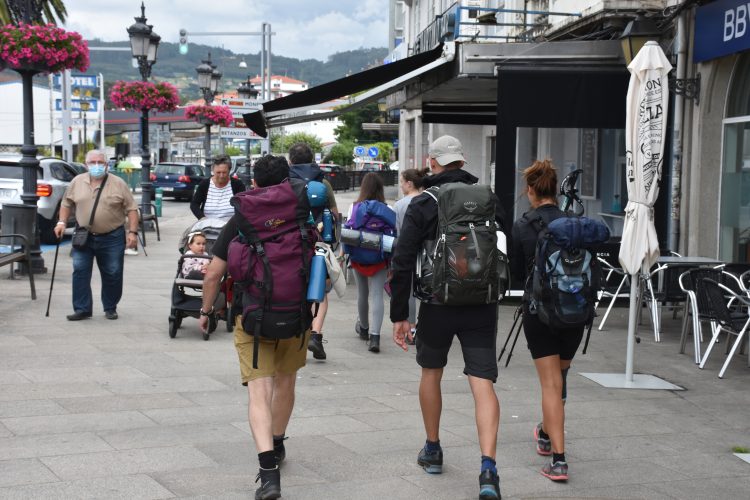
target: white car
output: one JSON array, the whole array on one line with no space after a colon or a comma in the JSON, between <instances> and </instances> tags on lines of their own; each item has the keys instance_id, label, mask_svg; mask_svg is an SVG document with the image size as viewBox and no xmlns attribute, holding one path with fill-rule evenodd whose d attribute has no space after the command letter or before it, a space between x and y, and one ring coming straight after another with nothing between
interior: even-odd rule
<instances>
[{"instance_id":1,"label":"white car","mask_svg":"<svg viewBox=\"0 0 750 500\"><path fill-rule=\"evenodd\" d=\"M40 164L37 171L37 194L39 198L37 202L37 221L41 243L54 244L57 240L54 234L54 227L58 219L60 204L69 183L77 174L76 169L65 161L57 158L39 158ZM23 182L23 168L19 163L21 159L21 155L0 156L0 221L2 217L2 205L6 203L13 204L22 204ZM68 221L68 227L75 225L75 219L72 215Z\"/></svg>"}]
</instances>

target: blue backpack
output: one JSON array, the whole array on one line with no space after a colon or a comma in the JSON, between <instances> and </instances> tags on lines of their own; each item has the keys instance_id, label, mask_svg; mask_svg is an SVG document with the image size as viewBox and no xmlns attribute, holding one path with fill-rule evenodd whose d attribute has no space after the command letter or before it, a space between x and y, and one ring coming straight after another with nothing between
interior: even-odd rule
<instances>
[{"instance_id":1,"label":"blue backpack","mask_svg":"<svg viewBox=\"0 0 750 500\"><path fill-rule=\"evenodd\" d=\"M595 315L594 309L597 293L600 287L600 271L593 246L606 242L610 235L609 230L603 222L583 217L569 217L565 216L551 221L547 226L540 216L530 221L538 233L538 237L533 266L530 310L535 310L541 322L555 329L568 329L588 327L590 331ZM588 343L587 337L584 352Z\"/></svg>"},{"instance_id":2,"label":"blue backpack","mask_svg":"<svg viewBox=\"0 0 750 500\"><path fill-rule=\"evenodd\" d=\"M351 217L344 223L344 228L383 235L396 236L396 213L382 202L375 200L366 200L354 204ZM374 249L358 246L344 245L344 252L348 254L352 262L369 265L383 262L386 258L382 248L382 238L380 249Z\"/></svg>"}]
</instances>

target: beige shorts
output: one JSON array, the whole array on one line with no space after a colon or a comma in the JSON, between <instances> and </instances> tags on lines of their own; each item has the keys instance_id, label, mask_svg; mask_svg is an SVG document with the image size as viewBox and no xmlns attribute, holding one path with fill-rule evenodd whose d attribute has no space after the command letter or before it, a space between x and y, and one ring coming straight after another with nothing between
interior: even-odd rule
<instances>
[{"instance_id":1,"label":"beige shorts","mask_svg":"<svg viewBox=\"0 0 750 500\"><path fill-rule=\"evenodd\" d=\"M241 326L241 316L237 317L234 332L234 341L239 360L242 382L244 386L249 381L266 377L272 377L277 374L291 374L295 373L306 364L307 348L311 331L306 332L303 339L296 337L279 341L266 339L259 339L258 357L257 368L253 368L254 336L246 333Z\"/></svg>"}]
</instances>

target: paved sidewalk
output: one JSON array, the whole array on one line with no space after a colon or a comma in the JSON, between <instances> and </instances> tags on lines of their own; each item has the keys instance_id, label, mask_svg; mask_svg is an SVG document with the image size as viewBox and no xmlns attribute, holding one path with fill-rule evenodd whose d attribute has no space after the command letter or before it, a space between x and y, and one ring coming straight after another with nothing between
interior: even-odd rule
<instances>
[{"instance_id":1,"label":"paved sidewalk","mask_svg":"<svg viewBox=\"0 0 750 500\"><path fill-rule=\"evenodd\" d=\"M176 271L178 235L193 221L186 202L165 201L161 243L149 234L148 256L126 257L125 291L118 322L106 320L98 302L92 320L72 323L64 319L71 310L71 261L67 247L61 248L49 319L44 317L54 253L43 254L50 274L37 278L38 301L30 301L27 280L8 281L7 267L0 270L0 445L0 498L252 498L257 461L247 422L247 391L241 386L232 338L221 325L208 343L203 341L195 319L186 319L175 340L167 337L171 284ZM698 370L689 354L677 354L680 323L664 312L662 343L655 344L647 322L641 329L642 342L636 346L636 371L655 374L687 389L680 392L603 389L577 373L624 370L626 309L615 309L605 332L593 332L588 355L578 355L569 376L567 450L572 478L565 484L554 484L538 473L544 459L535 454L531 431L540 418L540 389L524 340L520 338L509 368L501 367L497 388L502 410L498 458L504 498L748 498L750 465L731 455L732 446L750 447L750 370L745 356L737 356L723 381L716 376L724 356L722 344L705 370ZM426 475L414 462L424 437L417 393L419 374L413 351L404 353L388 340L391 326L386 319L381 354L371 354L353 332L357 289L351 284L344 299L333 298L325 330L327 362L308 359L308 366L299 372L296 408L288 431L287 456L281 477L284 499L476 499L480 459L474 423L474 408L458 350L453 352L444 376L442 434L446 466L441 476ZM515 305L501 306L498 351L506 337ZM342 211L353 199L354 193L337 194ZM98 297L99 281L95 271L94 295Z\"/></svg>"}]
</instances>

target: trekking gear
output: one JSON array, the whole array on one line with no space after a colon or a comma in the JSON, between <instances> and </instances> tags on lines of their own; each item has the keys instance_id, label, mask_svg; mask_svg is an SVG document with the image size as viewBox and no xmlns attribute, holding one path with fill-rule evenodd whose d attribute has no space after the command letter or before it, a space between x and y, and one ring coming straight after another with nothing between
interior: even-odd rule
<instances>
[{"instance_id":1,"label":"trekking gear","mask_svg":"<svg viewBox=\"0 0 750 500\"><path fill-rule=\"evenodd\" d=\"M569 173L562 181L560 185L560 194L563 198L560 204L560 210L578 216L582 216L584 212L584 207L583 203L578 195L578 191L576 185L579 175L583 173L583 169L576 169Z\"/></svg>"},{"instance_id":2,"label":"trekking gear","mask_svg":"<svg viewBox=\"0 0 750 500\"><path fill-rule=\"evenodd\" d=\"M427 242L417 263L416 278L414 282L415 296L421 300L448 305L472 305L489 304L502 300L509 286L509 268L507 255L498 248L498 232L500 228L495 219L496 209L496 199L487 185L472 185L456 182L430 188L424 192L436 201L438 208L438 222L435 240Z\"/></svg>"},{"instance_id":3,"label":"trekking gear","mask_svg":"<svg viewBox=\"0 0 750 500\"><path fill-rule=\"evenodd\" d=\"M310 337L308 344L308 350L313 353L313 359L324 360L327 358L323 345L324 340L321 333L313 332Z\"/></svg>"},{"instance_id":4,"label":"trekking gear","mask_svg":"<svg viewBox=\"0 0 750 500\"><path fill-rule=\"evenodd\" d=\"M552 455L551 442L549 436L546 438L542 437L542 423L539 423L534 429L534 438L536 442L536 450L537 454L544 456L548 456Z\"/></svg>"},{"instance_id":5,"label":"trekking gear","mask_svg":"<svg viewBox=\"0 0 750 500\"><path fill-rule=\"evenodd\" d=\"M568 472L568 466L567 462L563 461L559 461L555 462L550 461L543 466L541 470L541 474L553 481L567 481L569 477Z\"/></svg>"},{"instance_id":6,"label":"trekking gear","mask_svg":"<svg viewBox=\"0 0 750 500\"><path fill-rule=\"evenodd\" d=\"M531 293L529 312L537 314L541 322L554 329L588 327L588 333L583 352L585 354L595 313L594 305L600 284L600 274L596 257L592 247L609 240L609 229L602 222L583 217L568 216L555 219L547 225L539 215L533 211L523 217L532 224L538 234L533 271L530 275L531 283Z\"/></svg>"},{"instance_id":7,"label":"trekking gear","mask_svg":"<svg viewBox=\"0 0 750 500\"><path fill-rule=\"evenodd\" d=\"M280 184L243 192L232 198L231 202L235 209L239 234L229 244L227 269L242 292L242 326L246 333L254 336L253 367L257 368L259 338L279 340L300 337L300 350L304 347L304 333L311 327L312 317L310 304L306 299L311 263L318 232L308 222L310 210L303 182L292 180Z\"/></svg>"},{"instance_id":8,"label":"trekking gear","mask_svg":"<svg viewBox=\"0 0 750 500\"><path fill-rule=\"evenodd\" d=\"M327 243L332 243L334 240L334 224L332 212L328 208L324 208L322 218L323 225L322 236L323 241Z\"/></svg>"},{"instance_id":9,"label":"trekking gear","mask_svg":"<svg viewBox=\"0 0 750 500\"><path fill-rule=\"evenodd\" d=\"M351 216L344 225L345 229L360 231L360 240L370 233L374 233L378 241L373 245L365 245L363 240L361 245L356 246L348 244L344 244L344 252L348 254L352 262L368 265L383 262L386 258L383 243L384 236L396 237L396 213L385 204L376 200L367 200L353 204Z\"/></svg>"},{"instance_id":10,"label":"trekking gear","mask_svg":"<svg viewBox=\"0 0 750 500\"><path fill-rule=\"evenodd\" d=\"M327 270L325 260L325 251L316 251L316 252L312 259L309 284L307 290L307 299L309 302L320 303L325 299L325 293L327 274Z\"/></svg>"},{"instance_id":11,"label":"trekking gear","mask_svg":"<svg viewBox=\"0 0 750 500\"><path fill-rule=\"evenodd\" d=\"M511 346L505 366L506 367L508 366L511 358L523 324L521 320L523 313L523 304L520 304L515 310L513 323L499 355L498 359L498 363L500 362L506 350L506 348L513 334L514 330L516 331L515 337Z\"/></svg>"},{"instance_id":12,"label":"trekking gear","mask_svg":"<svg viewBox=\"0 0 750 500\"><path fill-rule=\"evenodd\" d=\"M261 481L260 487L255 492L255 500L273 500L277 499L281 496L280 477L280 470L278 465L272 469L267 469L259 468L259 472L256 478L255 482Z\"/></svg>"},{"instance_id":13,"label":"trekking gear","mask_svg":"<svg viewBox=\"0 0 750 500\"><path fill-rule=\"evenodd\" d=\"M441 448L432 451L428 451L425 446L420 451L418 455L417 464L421 466L428 474L438 474L442 473L443 457L443 453Z\"/></svg>"},{"instance_id":14,"label":"trekking gear","mask_svg":"<svg viewBox=\"0 0 750 500\"><path fill-rule=\"evenodd\" d=\"M486 469L480 474L479 479L480 490L479 497L480 500L500 500L501 498L498 474L490 469Z\"/></svg>"}]
</instances>

